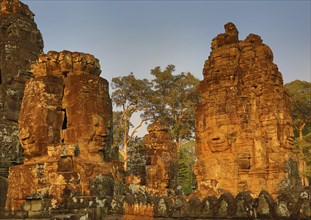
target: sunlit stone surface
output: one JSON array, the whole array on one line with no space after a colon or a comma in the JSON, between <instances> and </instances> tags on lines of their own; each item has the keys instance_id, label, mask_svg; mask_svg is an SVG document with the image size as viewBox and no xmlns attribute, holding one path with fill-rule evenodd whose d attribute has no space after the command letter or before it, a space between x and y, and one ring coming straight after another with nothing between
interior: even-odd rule
<instances>
[{"instance_id":1,"label":"sunlit stone surface","mask_svg":"<svg viewBox=\"0 0 311 220\"><path fill-rule=\"evenodd\" d=\"M19 209L24 205L26 200L48 198L53 208L61 207L69 197L86 196L113 196L115 183L123 180L119 171L120 165L116 162L111 161L112 123L112 107L108 89L108 82L99 76L100 70L98 60L92 55L68 51L56 52L52 51L47 54L40 55L38 60L30 67L34 78L27 81L19 119L20 138L25 156L25 164L11 167L8 184L7 205L7 210L14 210Z\"/></svg>"},{"instance_id":2,"label":"sunlit stone surface","mask_svg":"<svg viewBox=\"0 0 311 220\"><path fill-rule=\"evenodd\" d=\"M203 72L204 78L200 86L201 99L197 109L196 118L196 132L197 144L196 149L198 160L194 169L197 178L199 194L208 194L219 195L227 190L235 195L242 191L249 191L256 196L263 189L274 195L293 186L299 184L297 166L291 151L293 140L292 121L288 94L284 91L282 76L278 69L277 65L273 63L273 54L270 48L264 44L259 36L251 34L242 41L238 41L238 31L233 23L227 23L225 27L225 33L219 35L212 40L212 51L204 66Z\"/></svg>"}]
</instances>

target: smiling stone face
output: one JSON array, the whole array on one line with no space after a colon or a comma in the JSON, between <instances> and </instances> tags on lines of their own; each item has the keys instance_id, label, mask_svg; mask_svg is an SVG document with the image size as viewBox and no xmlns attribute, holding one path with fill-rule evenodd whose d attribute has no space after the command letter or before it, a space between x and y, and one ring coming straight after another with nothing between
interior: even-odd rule
<instances>
[{"instance_id":1,"label":"smiling stone face","mask_svg":"<svg viewBox=\"0 0 311 220\"><path fill-rule=\"evenodd\" d=\"M112 110L111 103L108 91L108 82L105 80L100 78L96 75L87 74L89 75L75 75L69 76L64 80L65 86L63 102L63 108L66 112L67 121L62 132L63 136L63 142L66 144L78 144L80 148L81 157L89 158L92 154L93 160L95 156L98 160L102 160L104 152L110 152L110 148L112 140L112 131L111 133L112 125Z\"/></svg>"},{"instance_id":2,"label":"smiling stone face","mask_svg":"<svg viewBox=\"0 0 311 220\"><path fill-rule=\"evenodd\" d=\"M60 132L62 123L61 108L61 103L63 91L63 83L61 78L50 76L48 77L31 79L26 84L19 120L20 139L27 162L32 157L42 156L47 154L47 145L60 144Z\"/></svg>"},{"instance_id":3,"label":"smiling stone face","mask_svg":"<svg viewBox=\"0 0 311 220\"><path fill-rule=\"evenodd\" d=\"M27 81L25 92L23 99L19 121L20 140L23 146L25 158L24 164L12 167L10 170L8 196L8 210L20 210L27 201L34 196L48 198L53 202L53 208L67 207L66 200L75 196L104 196L108 195L112 197L114 193L114 184L121 186L124 177L122 168L122 164L112 158L111 152L112 136L112 105L108 90L109 86L107 81L99 76L100 70L98 59L89 54L66 51L58 52L52 51L47 54L41 54L37 60L31 67L34 78Z\"/></svg>"},{"instance_id":4,"label":"smiling stone face","mask_svg":"<svg viewBox=\"0 0 311 220\"><path fill-rule=\"evenodd\" d=\"M109 158L110 148L112 140L112 108L108 90L108 82L97 75L100 71L99 66L94 57L88 54L65 51L59 52L52 51L45 55L43 54L32 67L35 77L27 83L19 121L20 133L20 139L24 149L24 153L27 161L34 157L46 156L48 145L74 145L78 146L80 158L89 161L103 161L103 158ZM90 66L87 70L86 64ZM87 72L89 69L92 73Z\"/></svg>"},{"instance_id":5,"label":"smiling stone face","mask_svg":"<svg viewBox=\"0 0 311 220\"><path fill-rule=\"evenodd\" d=\"M227 23L225 27L225 33L219 35L212 41L212 51L204 66L203 72L204 78L200 85L201 99L197 107L196 118L196 136L197 142L196 149L198 160L194 167L194 171L197 177L199 190L218 195L221 191L229 191L234 194L246 190L257 194L262 188L276 195L278 190L283 190L292 183L289 177L295 170L288 171L287 166L288 162L293 156L291 149L293 142L293 134L289 100L283 86L282 76L277 67L273 62L273 54L270 48L264 44L259 36L251 34L243 41L238 41L238 31L232 23ZM290 181L288 185L282 184Z\"/></svg>"}]
</instances>

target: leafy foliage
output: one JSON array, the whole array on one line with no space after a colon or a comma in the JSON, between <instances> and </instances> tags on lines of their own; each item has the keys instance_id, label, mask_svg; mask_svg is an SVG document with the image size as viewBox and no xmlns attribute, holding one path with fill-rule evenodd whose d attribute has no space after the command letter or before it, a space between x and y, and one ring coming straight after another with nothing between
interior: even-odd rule
<instances>
[{"instance_id":1,"label":"leafy foliage","mask_svg":"<svg viewBox=\"0 0 311 220\"><path fill-rule=\"evenodd\" d=\"M175 69L175 65L168 65L163 72L159 66L151 70L151 74L156 78L152 80L154 94L153 101L155 110L153 113L155 118L169 127L172 134L172 136L179 146L181 140L193 138L194 134L194 118L196 105L199 97L198 90L199 80L194 77L191 73L183 73L176 75L172 75Z\"/></svg>"},{"instance_id":2,"label":"leafy foliage","mask_svg":"<svg viewBox=\"0 0 311 220\"><path fill-rule=\"evenodd\" d=\"M293 123L295 134L296 139L294 145L294 150L298 156L299 160L299 164L302 176L302 180L305 185L307 185L311 177L311 83L304 81L296 80L285 85L289 93L291 100L291 107L292 113Z\"/></svg>"},{"instance_id":3,"label":"leafy foliage","mask_svg":"<svg viewBox=\"0 0 311 220\"><path fill-rule=\"evenodd\" d=\"M140 111L145 111L147 108L149 94L151 93L151 85L149 81L145 79L144 80L136 79L132 73L128 75L121 77L116 77L112 79L112 87L114 90L112 94L112 100L115 106L121 108L121 111L114 113L115 119L114 118L115 123L114 130L114 134L117 138L114 143L119 146L121 146L121 151L120 151L125 163L124 167L126 171L127 163L127 148L137 129L142 126L143 122L147 121L147 118L142 119L141 123L134 128L130 134L130 128L134 126L131 124L131 120L134 114Z\"/></svg>"},{"instance_id":4,"label":"leafy foliage","mask_svg":"<svg viewBox=\"0 0 311 220\"><path fill-rule=\"evenodd\" d=\"M194 163L196 158L195 151L195 139L194 141L193 139L188 141L182 142L179 153L179 170L178 179L179 185L181 185L183 192L187 195L192 192L193 188L195 184L195 179L194 174L192 170L192 167Z\"/></svg>"},{"instance_id":5,"label":"leafy foliage","mask_svg":"<svg viewBox=\"0 0 311 220\"><path fill-rule=\"evenodd\" d=\"M127 162L127 148L134 136L136 131L145 123L150 121L158 120L170 128L173 137L179 146L180 140L191 139L194 135L194 116L196 104L198 100L198 90L199 80L194 77L191 73L183 73L176 75L172 75L175 69L175 65L168 65L163 72L159 66L151 70L151 75L155 78L151 80L145 79L137 79L132 73L126 76L120 77L116 77L112 79L112 86L113 90L112 97L113 104L121 110L114 113L114 136L115 134L114 146L121 148L120 152L124 160L126 170ZM140 115L140 123L135 126L130 122L138 112Z\"/></svg>"},{"instance_id":6,"label":"leafy foliage","mask_svg":"<svg viewBox=\"0 0 311 220\"><path fill-rule=\"evenodd\" d=\"M284 85L287 89L291 98L291 107L293 120L293 124L295 129L295 135L297 138L299 134L300 140L305 135L311 132L311 83L304 81L296 80L294 81Z\"/></svg>"},{"instance_id":7,"label":"leafy foliage","mask_svg":"<svg viewBox=\"0 0 311 220\"><path fill-rule=\"evenodd\" d=\"M143 138L135 137L130 143L128 150L129 158L128 163L128 167L127 172L131 175L139 176L142 184L144 185L146 181L146 167L148 158L147 154L147 150L142 139Z\"/></svg>"}]
</instances>

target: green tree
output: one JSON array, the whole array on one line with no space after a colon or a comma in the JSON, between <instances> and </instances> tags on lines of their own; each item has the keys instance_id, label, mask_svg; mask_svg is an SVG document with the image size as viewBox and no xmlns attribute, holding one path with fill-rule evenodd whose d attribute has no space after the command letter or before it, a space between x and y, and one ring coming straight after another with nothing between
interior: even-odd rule
<instances>
[{"instance_id":1,"label":"green tree","mask_svg":"<svg viewBox=\"0 0 311 220\"><path fill-rule=\"evenodd\" d=\"M120 147L120 153L123 158L125 171L127 168L127 159L128 161L127 149L130 142L134 136L135 132L143 125L143 123L151 119L151 118L142 117L148 106L147 104L148 102L146 99L150 97L151 89L151 85L149 81L145 79L141 80L135 78L132 72L131 74L121 77L116 77L112 79L112 87L114 90L112 94L112 99L113 103L120 111L114 113L115 119L114 134L116 139L114 143L115 145ZM131 122L135 113L140 113L138 112L143 112L141 119L138 125L134 126Z\"/></svg>"},{"instance_id":2,"label":"green tree","mask_svg":"<svg viewBox=\"0 0 311 220\"><path fill-rule=\"evenodd\" d=\"M195 184L195 179L192 167L194 163L196 158L195 149L195 140L191 140L187 141L183 141L179 150L179 159L178 163L179 167L178 180L179 184L182 188L183 192L187 195L192 192L193 188Z\"/></svg>"},{"instance_id":3,"label":"green tree","mask_svg":"<svg viewBox=\"0 0 311 220\"><path fill-rule=\"evenodd\" d=\"M134 137L132 141L130 143L128 147L128 156L129 154L128 163L128 169L127 171L130 175L139 177L140 179L140 183L143 185L147 184L146 183L146 168L148 159L147 150L142 138L136 137Z\"/></svg>"},{"instance_id":4,"label":"green tree","mask_svg":"<svg viewBox=\"0 0 311 220\"><path fill-rule=\"evenodd\" d=\"M311 133L311 83L305 81L295 80L295 81L285 84L285 86L287 89L291 98L291 106L293 122L293 125L296 132L296 137L298 133L298 136L301 141L302 140L304 135L309 133L310 131Z\"/></svg>"},{"instance_id":5,"label":"green tree","mask_svg":"<svg viewBox=\"0 0 311 220\"><path fill-rule=\"evenodd\" d=\"M311 141L310 136L311 138L311 83L304 81L296 80L285 85L289 93L291 100L291 108L292 112L293 124L296 140L294 145L294 149L298 155L299 161L299 169L301 173L302 177L302 181L304 185L309 185L308 176L310 179L311 169L311 156L310 151Z\"/></svg>"},{"instance_id":6,"label":"green tree","mask_svg":"<svg viewBox=\"0 0 311 220\"><path fill-rule=\"evenodd\" d=\"M190 139L194 137L194 118L196 105L198 101L198 90L199 80L194 77L190 72L173 75L175 69L175 65L168 65L163 72L159 66L151 70L151 74L155 77L152 81L153 85L153 97L152 101L153 109L152 113L153 117L169 127L173 137L179 148L182 140Z\"/></svg>"},{"instance_id":7,"label":"green tree","mask_svg":"<svg viewBox=\"0 0 311 220\"><path fill-rule=\"evenodd\" d=\"M191 73L182 73L177 75L173 75L175 65L168 65L164 71L157 67L151 70L151 75L155 77L151 81L146 79L136 79L132 73L123 77L116 77L112 79L112 87L113 89L112 98L114 105L121 110L114 113L115 117L114 121L114 134L115 136L114 145L120 147L120 153L123 157L125 170L126 170L128 158L127 149L137 130L145 123L151 120L158 120L169 127L173 137L179 147L182 140L191 139L194 135L194 117L196 104L198 100L198 88L199 80L194 77ZM138 112L140 114L139 118L140 122L135 126L131 123L132 119L137 116Z\"/></svg>"}]
</instances>

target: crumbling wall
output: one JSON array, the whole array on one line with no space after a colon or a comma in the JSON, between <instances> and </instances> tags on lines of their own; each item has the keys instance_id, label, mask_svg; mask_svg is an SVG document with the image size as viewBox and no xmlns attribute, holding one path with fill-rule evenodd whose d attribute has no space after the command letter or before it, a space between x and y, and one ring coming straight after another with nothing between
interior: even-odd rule
<instances>
[{"instance_id":1,"label":"crumbling wall","mask_svg":"<svg viewBox=\"0 0 311 220\"><path fill-rule=\"evenodd\" d=\"M249 192L241 192L235 197L229 193L223 193L218 198L214 196L205 196L201 198L196 196L189 197L168 195L157 195L151 194L143 187L139 187L132 185L124 188L124 193L112 196L98 196L94 197L86 196L77 196L69 197L64 208L54 208L53 203L50 199L36 200L27 200L22 210L12 212L0 213L1 219L23 218L40 219L82 219L86 220L101 219L127 220L134 219L143 220L150 219L253 219L311 219L311 192L310 188L295 188L283 194L282 193L275 199L266 191L261 191L257 197L252 197Z\"/></svg>"}]
</instances>

